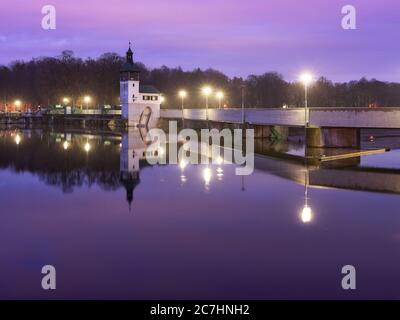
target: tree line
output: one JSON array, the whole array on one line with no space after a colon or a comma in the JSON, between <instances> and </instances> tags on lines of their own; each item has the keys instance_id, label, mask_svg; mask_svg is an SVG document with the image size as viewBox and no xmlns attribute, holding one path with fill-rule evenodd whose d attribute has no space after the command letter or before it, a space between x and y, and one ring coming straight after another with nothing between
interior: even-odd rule
<instances>
[{"instance_id":1,"label":"tree line","mask_svg":"<svg viewBox=\"0 0 400 320\"><path fill-rule=\"evenodd\" d=\"M61 104L63 97L68 97L75 106L83 105L83 98L86 94L92 97L91 107L106 105L119 106L119 69L126 59L115 53L106 53L95 59L90 58L84 59L75 56L72 51L66 50L56 57L46 57L36 58L29 61L16 61L7 66L0 66L0 106L12 105L15 100L21 100L23 105L36 106L45 106ZM165 67L150 69L141 63L136 63L141 71L140 79L142 84L150 84L156 86L166 98L163 107L170 108L177 108L181 106L181 100L178 95L179 90L184 89L189 93L185 101L185 107L194 108L204 107L205 101L200 89L206 84L225 93L222 103L225 107L240 107L242 103L242 88L244 88L245 107L267 108L296 107L304 107L304 87L300 82L286 82L281 74L274 72L269 72L259 75L251 75L245 79L238 77L231 78L219 71L212 69L202 70L198 68L190 71L185 71L180 68ZM400 107L400 84L363 78L361 80L335 84L322 76L311 85L309 92L309 107ZM218 107L218 100L210 97L210 107Z\"/></svg>"}]
</instances>

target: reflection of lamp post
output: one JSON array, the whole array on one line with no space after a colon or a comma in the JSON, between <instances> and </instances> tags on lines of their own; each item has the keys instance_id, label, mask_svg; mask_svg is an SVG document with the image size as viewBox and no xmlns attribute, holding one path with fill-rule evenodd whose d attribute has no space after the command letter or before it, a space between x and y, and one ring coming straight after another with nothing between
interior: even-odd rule
<instances>
[{"instance_id":1,"label":"reflection of lamp post","mask_svg":"<svg viewBox=\"0 0 400 320\"><path fill-rule=\"evenodd\" d=\"M181 90L179 93L179 97L181 98L181 102L182 118L182 125L184 121L184 100L187 96L187 92L185 90Z\"/></svg>"},{"instance_id":2,"label":"reflection of lamp post","mask_svg":"<svg viewBox=\"0 0 400 320\"><path fill-rule=\"evenodd\" d=\"M208 102L209 96L212 92L212 90L209 86L205 86L207 87L204 87L202 91L206 98L206 119L208 122Z\"/></svg>"},{"instance_id":3,"label":"reflection of lamp post","mask_svg":"<svg viewBox=\"0 0 400 320\"><path fill-rule=\"evenodd\" d=\"M180 159L179 165L181 170L181 174L180 179L182 183L182 184L186 182L187 180L186 175L185 177L184 171L187 165L188 164L186 160L182 159L181 161Z\"/></svg>"},{"instance_id":4,"label":"reflection of lamp post","mask_svg":"<svg viewBox=\"0 0 400 320\"><path fill-rule=\"evenodd\" d=\"M203 177L205 184L207 190L209 185L210 184L212 176L212 172L210 168L208 167L206 167L203 171Z\"/></svg>"},{"instance_id":5,"label":"reflection of lamp post","mask_svg":"<svg viewBox=\"0 0 400 320\"><path fill-rule=\"evenodd\" d=\"M66 150L68 150L69 146L69 145L68 141L64 141L63 145L63 149Z\"/></svg>"},{"instance_id":6,"label":"reflection of lamp post","mask_svg":"<svg viewBox=\"0 0 400 320\"><path fill-rule=\"evenodd\" d=\"M311 83L313 80L313 75L309 73L303 73L300 77L300 79L304 86L305 90L305 126L308 127L309 127L308 107L308 88Z\"/></svg>"},{"instance_id":7,"label":"reflection of lamp post","mask_svg":"<svg viewBox=\"0 0 400 320\"><path fill-rule=\"evenodd\" d=\"M241 108L242 110L242 124L246 123L245 122L245 114L244 110L245 106L245 85L243 85L241 86L242 102Z\"/></svg>"},{"instance_id":8,"label":"reflection of lamp post","mask_svg":"<svg viewBox=\"0 0 400 320\"><path fill-rule=\"evenodd\" d=\"M309 175L309 171L307 166L305 173L305 197L304 195L305 204L302 210L301 215L301 221L305 224L306 224L310 223L313 219L313 215L312 210L308 203L309 197L308 199L308 195Z\"/></svg>"},{"instance_id":9,"label":"reflection of lamp post","mask_svg":"<svg viewBox=\"0 0 400 320\"><path fill-rule=\"evenodd\" d=\"M222 91L218 91L220 92L217 92L216 96L219 102L219 109L221 109L221 102L224 97L224 93Z\"/></svg>"},{"instance_id":10,"label":"reflection of lamp post","mask_svg":"<svg viewBox=\"0 0 400 320\"><path fill-rule=\"evenodd\" d=\"M88 154L91 149L91 146L88 141L87 141L85 145L84 144L84 149Z\"/></svg>"},{"instance_id":11,"label":"reflection of lamp post","mask_svg":"<svg viewBox=\"0 0 400 320\"><path fill-rule=\"evenodd\" d=\"M15 142L17 146L20 144L21 140L21 138L19 134L17 134L15 138Z\"/></svg>"}]
</instances>

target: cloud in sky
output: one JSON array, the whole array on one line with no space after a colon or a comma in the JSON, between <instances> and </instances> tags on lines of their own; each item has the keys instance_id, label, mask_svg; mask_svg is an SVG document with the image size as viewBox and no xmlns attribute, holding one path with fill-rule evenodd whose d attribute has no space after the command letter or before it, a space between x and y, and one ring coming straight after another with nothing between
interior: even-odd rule
<instances>
[{"instance_id":1,"label":"cloud in sky","mask_svg":"<svg viewBox=\"0 0 400 320\"><path fill-rule=\"evenodd\" d=\"M136 58L152 68L163 65L181 66L185 69L213 67L231 75L243 76L277 70L288 79L293 79L300 70L306 68L335 80L355 79L365 76L391 80L400 79L400 64L397 57L400 47L397 34L400 24L400 2L396 0L351 0L352 4L357 8L357 18L358 30L342 30L341 25L341 8L350 2L339 0L322 1L318 0L185 0L116 0L112 1L74 0L65 1L51 0L47 3L36 0L2 0L0 18L0 41L2 45L0 63L6 64L15 59L27 59L45 55L55 56L65 49L71 49L80 57L97 56L104 52L124 53L129 39L134 43ZM57 30L46 31L41 28L41 7L46 4L54 5L57 10Z\"/></svg>"}]
</instances>

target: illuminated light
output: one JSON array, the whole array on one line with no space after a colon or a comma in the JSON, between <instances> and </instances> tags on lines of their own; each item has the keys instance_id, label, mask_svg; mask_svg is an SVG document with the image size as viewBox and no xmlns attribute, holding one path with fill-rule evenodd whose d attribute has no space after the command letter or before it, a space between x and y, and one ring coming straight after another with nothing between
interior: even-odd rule
<instances>
[{"instance_id":1,"label":"illuminated light","mask_svg":"<svg viewBox=\"0 0 400 320\"><path fill-rule=\"evenodd\" d=\"M206 185L209 185L211 181L212 177L212 173L211 169L207 167L203 171L203 178Z\"/></svg>"},{"instance_id":2,"label":"illuminated light","mask_svg":"<svg viewBox=\"0 0 400 320\"><path fill-rule=\"evenodd\" d=\"M301 218L302 222L306 224L311 222L313 218L313 214L311 208L309 206L305 206L302 211L301 214Z\"/></svg>"},{"instance_id":3,"label":"illuminated light","mask_svg":"<svg viewBox=\"0 0 400 320\"><path fill-rule=\"evenodd\" d=\"M63 145L63 149L66 150L69 148L69 144L68 141L64 141Z\"/></svg>"},{"instance_id":4,"label":"illuminated light","mask_svg":"<svg viewBox=\"0 0 400 320\"><path fill-rule=\"evenodd\" d=\"M220 91L216 93L216 97L219 99L223 99L224 97L224 93Z\"/></svg>"},{"instance_id":5,"label":"illuminated light","mask_svg":"<svg viewBox=\"0 0 400 320\"><path fill-rule=\"evenodd\" d=\"M15 138L15 142L18 146L20 144L21 140L21 138L19 134L17 134Z\"/></svg>"},{"instance_id":6,"label":"illuminated light","mask_svg":"<svg viewBox=\"0 0 400 320\"><path fill-rule=\"evenodd\" d=\"M283 105L282 108L284 109L288 109L288 106L287 105Z\"/></svg>"},{"instance_id":7,"label":"illuminated light","mask_svg":"<svg viewBox=\"0 0 400 320\"><path fill-rule=\"evenodd\" d=\"M22 104L22 102L20 100L16 100L14 103L14 104L18 109Z\"/></svg>"},{"instance_id":8,"label":"illuminated light","mask_svg":"<svg viewBox=\"0 0 400 320\"><path fill-rule=\"evenodd\" d=\"M69 99L65 97L64 99L63 97L63 102L64 104L68 104L69 103Z\"/></svg>"},{"instance_id":9,"label":"illuminated light","mask_svg":"<svg viewBox=\"0 0 400 320\"><path fill-rule=\"evenodd\" d=\"M160 147L159 146L158 151L159 156L163 156L165 153L165 152L164 148Z\"/></svg>"},{"instance_id":10,"label":"illuminated light","mask_svg":"<svg viewBox=\"0 0 400 320\"><path fill-rule=\"evenodd\" d=\"M311 73L306 72L300 75L300 81L306 86L307 86L312 82L314 77L313 76Z\"/></svg>"},{"instance_id":11,"label":"illuminated light","mask_svg":"<svg viewBox=\"0 0 400 320\"><path fill-rule=\"evenodd\" d=\"M91 97L89 96L85 96L84 98L84 102L88 104L89 103L91 102Z\"/></svg>"},{"instance_id":12,"label":"illuminated light","mask_svg":"<svg viewBox=\"0 0 400 320\"><path fill-rule=\"evenodd\" d=\"M122 148L122 143L121 144L120 142L119 147Z\"/></svg>"},{"instance_id":13,"label":"illuminated light","mask_svg":"<svg viewBox=\"0 0 400 320\"><path fill-rule=\"evenodd\" d=\"M221 181L224 175L224 173L223 169L219 167L218 169L217 167L217 177L219 181Z\"/></svg>"},{"instance_id":14,"label":"illuminated light","mask_svg":"<svg viewBox=\"0 0 400 320\"><path fill-rule=\"evenodd\" d=\"M165 97L160 97L160 102L163 103L165 102Z\"/></svg>"},{"instance_id":15,"label":"illuminated light","mask_svg":"<svg viewBox=\"0 0 400 320\"><path fill-rule=\"evenodd\" d=\"M222 165L223 163L223 159L220 155L216 160L216 162L218 165Z\"/></svg>"},{"instance_id":16,"label":"illuminated light","mask_svg":"<svg viewBox=\"0 0 400 320\"><path fill-rule=\"evenodd\" d=\"M183 183L185 183L187 180L186 176L182 174L180 177L180 181Z\"/></svg>"},{"instance_id":17,"label":"illuminated light","mask_svg":"<svg viewBox=\"0 0 400 320\"><path fill-rule=\"evenodd\" d=\"M374 136L370 136L369 139L370 142L374 142L375 141L375 137Z\"/></svg>"},{"instance_id":18,"label":"illuminated light","mask_svg":"<svg viewBox=\"0 0 400 320\"><path fill-rule=\"evenodd\" d=\"M90 146L89 142L86 142L85 147L84 145L84 149L87 153L88 152L91 150L91 144Z\"/></svg>"},{"instance_id":19,"label":"illuminated light","mask_svg":"<svg viewBox=\"0 0 400 320\"><path fill-rule=\"evenodd\" d=\"M186 168L186 167L188 163L187 161L182 159L179 163L179 165L182 171L183 170Z\"/></svg>"},{"instance_id":20,"label":"illuminated light","mask_svg":"<svg viewBox=\"0 0 400 320\"><path fill-rule=\"evenodd\" d=\"M180 90L179 93L178 92L180 98L186 98L187 96L187 92L184 90Z\"/></svg>"},{"instance_id":21,"label":"illuminated light","mask_svg":"<svg viewBox=\"0 0 400 320\"><path fill-rule=\"evenodd\" d=\"M209 96L212 92L212 91L211 87L207 86L205 87L203 87L202 92L205 96Z\"/></svg>"}]
</instances>

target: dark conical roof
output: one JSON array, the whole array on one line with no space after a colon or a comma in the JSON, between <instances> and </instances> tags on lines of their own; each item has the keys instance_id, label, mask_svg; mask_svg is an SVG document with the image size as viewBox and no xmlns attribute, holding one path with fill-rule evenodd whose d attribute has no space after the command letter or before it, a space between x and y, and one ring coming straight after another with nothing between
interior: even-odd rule
<instances>
[{"instance_id":1,"label":"dark conical roof","mask_svg":"<svg viewBox=\"0 0 400 320\"><path fill-rule=\"evenodd\" d=\"M126 61L123 65L121 69L121 72L140 72L140 70L137 66L133 61L133 52L131 48L131 44L129 41L129 48L127 52L126 53Z\"/></svg>"}]
</instances>

